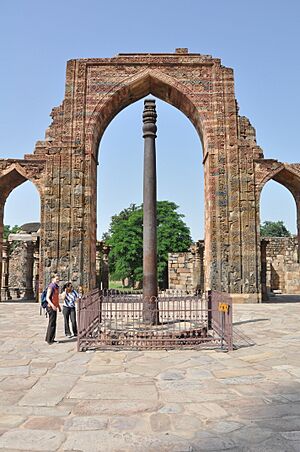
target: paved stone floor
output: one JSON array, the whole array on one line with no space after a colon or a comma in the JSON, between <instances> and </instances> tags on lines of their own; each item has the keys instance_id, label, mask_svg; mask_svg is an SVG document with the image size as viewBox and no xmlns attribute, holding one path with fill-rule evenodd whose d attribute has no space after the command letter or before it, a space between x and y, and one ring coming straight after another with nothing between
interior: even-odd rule
<instances>
[{"instance_id":1,"label":"paved stone floor","mask_svg":"<svg viewBox=\"0 0 300 452\"><path fill-rule=\"evenodd\" d=\"M216 351L107 352L77 353L75 341L63 338L61 316L58 325L58 336L63 342L49 346L44 341L47 320L39 315L39 306L32 304L0 303L0 451L154 451L300 451L300 303L289 303L254 305L234 305L234 319L237 326L255 341L255 345L228 353Z\"/></svg>"}]
</instances>

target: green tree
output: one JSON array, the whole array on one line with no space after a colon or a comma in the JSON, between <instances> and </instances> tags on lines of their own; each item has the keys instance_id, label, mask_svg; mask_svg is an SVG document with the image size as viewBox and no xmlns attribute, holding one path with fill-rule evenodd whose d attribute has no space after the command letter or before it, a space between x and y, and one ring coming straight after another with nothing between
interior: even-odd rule
<instances>
[{"instance_id":1,"label":"green tree","mask_svg":"<svg viewBox=\"0 0 300 452\"><path fill-rule=\"evenodd\" d=\"M287 237L291 236L291 234L286 227L282 221L272 222L274 221L265 221L260 227L260 233L261 237Z\"/></svg>"},{"instance_id":2,"label":"green tree","mask_svg":"<svg viewBox=\"0 0 300 452\"><path fill-rule=\"evenodd\" d=\"M15 233L19 232L20 228L18 225L16 225L12 227L9 225L4 225L3 232L3 237L6 241L7 240L10 233Z\"/></svg>"},{"instance_id":3,"label":"green tree","mask_svg":"<svg viewBox=\"0 0 300 452\"><path fill-rule=\"evenodd\" d=\"M143 276L143 207L132 204L117 215L113 216L108 233L104 234L105 242L110 245L111 249L109 257L110 271L112 279L122 279L129 278L130 283L133 287L136 281L141 281ZM189 228L186 225L183 220L184 215L177 213L178 206L175 203L167 201L157 201L157 252L158 256L157 263L158 281L161 286L165 287L167 282L167 265L169 252L182 252L187 251L192 242Z\"/></svg>"}]
</instances>

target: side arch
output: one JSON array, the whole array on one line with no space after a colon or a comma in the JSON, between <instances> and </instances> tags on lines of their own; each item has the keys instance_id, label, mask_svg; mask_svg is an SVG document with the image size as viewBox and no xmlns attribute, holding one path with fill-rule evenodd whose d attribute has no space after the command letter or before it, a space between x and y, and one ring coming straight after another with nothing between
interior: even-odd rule
<instances>
[{"instance_id":1,"label":"side arch","mask_svg":"<svg viewBox=\"0 0 300 452\"><path fill-rule=\"evenodd\" d=\"M0 196L3 200L3 196L6 199L11 192L13 190L20 185L28 180L34 184L39 193L40 197L42 196L42 188L39 180L35 177L39 171L35 170L35 175L32 174L32 170L30 171L27 170L18 163L14 163L8 167L0 173Z\"/></svg>"},{"instance_id":2,"label":"side arch","mask_svg":"<svg viewBox=\"0 0 300 452\"><path fill-rule=\"evenodd\" d=\"M3 232L4 208L7 199L13 190L27 181L30 181L34 186L39 194L40 206L40 221L41 225L40 232L40 244L43 237L44 231L43 219L44 207L44 199L43 180L45 165L43 162L39 162L35 163L31 162L22 162L24 165L15 162L11 164L9 163L7 167L4 167L0 173L0 299L1 301L2 273L3 269L2 268ZM39 272L41 276L40 280L42 280L43 270L40 265L41 260L40 258L39 268Z\"/></svg>"},{"instance_id":3,"label":"side arch","mask_svg":"<svg viewBox=\"0 0 300 452\"><path fill-rule=\"evenodd\" d=\"M260 240L260 204L262 191L265 185L271 180L275 181L286 188L294 198L296 207L297 229L297 262L300 263L300 177L299 172L287 164L277 162L277 167L270 171L266 171L256 188L257 192L258 205L257 208L257 224L258 246L261 247L261 260L260 260L262 291L262 299L267 300L268 298L266 280L267 271L266 256L266 247L268 242ZM267 168L267 161L265 165Z\"/></svg>"}]
</instances>

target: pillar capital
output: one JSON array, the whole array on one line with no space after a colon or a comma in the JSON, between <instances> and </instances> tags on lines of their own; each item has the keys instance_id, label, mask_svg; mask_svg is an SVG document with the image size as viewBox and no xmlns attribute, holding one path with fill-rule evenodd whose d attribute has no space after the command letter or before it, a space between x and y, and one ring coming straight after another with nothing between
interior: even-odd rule
<instances>
[{"instance_id":1,"label":"pillar capital","mask_svg":"<svg viewBox=\"0 0 300 452\"><path fill-rule=\"evenodd\" d=\"M157 127L156 126L156 121L157 117L155 101L154 99L145 99L144 103L143 120L143 138L151 137L152 138L156 138Z\"/></svg>"}]
</instances>

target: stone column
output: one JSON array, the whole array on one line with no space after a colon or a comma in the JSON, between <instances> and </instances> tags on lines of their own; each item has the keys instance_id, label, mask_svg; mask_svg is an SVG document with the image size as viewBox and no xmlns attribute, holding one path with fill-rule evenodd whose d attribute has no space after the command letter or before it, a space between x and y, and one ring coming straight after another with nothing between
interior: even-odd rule
<instances>
[{"instance_id":1,"label":"stone column","mask_svg":"<svg viewBox=\"0 0 300 452\"><path fill-rule=\"evenodd\" d=\"M104 290L108 290L109 288L109 263L108 258L110 250L110 246L106 245L103 241L99 241L99 272L100 288Z\"/></svg>"},{"instance_id":2,"label":"stone column","mask_svg":"<svg viewBox=\"0 0 300 452\"><path fill-rule=\"evenodd\" d=\"M143 192L143 297L144 301L143 310L143 319L146 323L153 324L158 324L158 303L157 298L158 294L157 285L157 229L156 206L156 160L155 141L157 128L156 123L157 114L156 113L155 100L146 99L144 102L143 123L144 153L144 169Z\"/></svg>"},{"instance_id":3,"label":"stone column","mask_svg":"<svg viewBox=\"0 0 300 452\"><path fill-rule=\"evenodd\" d=\"M39 302L39 296L43 289L40 288L41 277L40 254L40 240L37 236L37 240L34 245L33 260L33 286L35 298L36 302Z\"/></svg>"},{"instance_id":4,"label":"stone column","mask_svg":"<svg viewBox=\"0 0 300 452\"><path fill-rule=\"evenodd\" d=\"M262 297L262 301L268 301L267 280L267 246L269 242L269 241L265 239L261 239L261 285Z\"/></svg>"},{"instance_id":5,"label":"stone column","mask_svg":"<svg viewBox=\"0 0 300 452\"><path fill-rule=\"evenodd\" d=\"M191 252L193 256L193 265L192 284L192 288L193 292L204 291L204 261L203 263L204 257L204 242L199 240L195 244L191 246Z\"/></svg>"},{"instance_id":6,"label":"stone column","mask_svg":"<svg viewBox=\"0 0 300 452\"><path fill-rule=\"evenodd\" d=\"M9 288L9 254L10 244L6 241L3 242L2 255L2 291L4 300L10 300L12 299Z\"/></svg>"},{"instance_id":7,"label":"stone column","mask_svg":"<svg viewBox=\"0 0 300 452\"><path fill-rule=\"evenodd\" d=\"M34 243L30 241L29 241L27 242L26 243L26 271L25 269L26 275L26 286L24 296L23 298L26 299L32 300L36 297L34 297L33 284L33 274L34 252Z\"/></svg>"}]
</instances>

